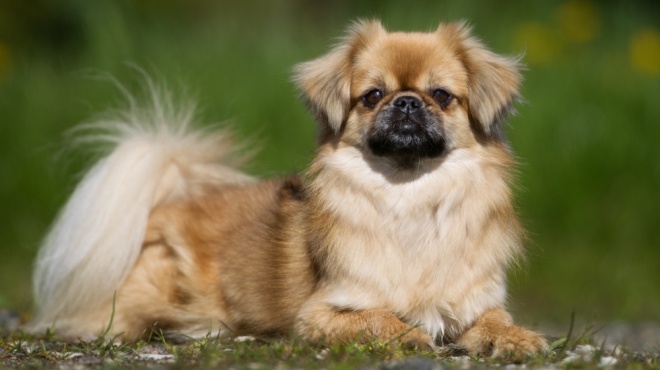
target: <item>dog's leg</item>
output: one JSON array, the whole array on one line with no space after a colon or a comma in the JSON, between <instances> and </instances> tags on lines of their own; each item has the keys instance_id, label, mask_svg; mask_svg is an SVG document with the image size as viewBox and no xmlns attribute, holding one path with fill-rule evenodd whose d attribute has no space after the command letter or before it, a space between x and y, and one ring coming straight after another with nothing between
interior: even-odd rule
<instances>
[{"instance_id":1,"label":"dog's leg","mask_svg":"<svg viewBox=\"0 0 660 370\"><path fill-rule=\"evenodd\" d=\"M547 343L538 333L531 331L519 326L514 325L511 317L504 309L498 308L494 308L483 313L472 326L458 338L457 343L462 346L466 347L471 354L490 354L494 357L509 356L522 357L544 352L548 349Z\"/></svg>"},{"instance_id":2,"label":"dog's leg","mask_svg":"<svg viewBox=\"0 0 660 370\"><path fill-rule=\"evenodd\" d=\"M310 342L317 343L325 341L336 342L364 341L374 339L387 342L395 341L407 347L422 349L430 349L434 347L433 338L420 329L404 323L392 313L383 309L354 310L338 309L329 305L321 303L308 304L301 311L298 317L295 328L297 333Z\"/></svg>"}]
</instances>

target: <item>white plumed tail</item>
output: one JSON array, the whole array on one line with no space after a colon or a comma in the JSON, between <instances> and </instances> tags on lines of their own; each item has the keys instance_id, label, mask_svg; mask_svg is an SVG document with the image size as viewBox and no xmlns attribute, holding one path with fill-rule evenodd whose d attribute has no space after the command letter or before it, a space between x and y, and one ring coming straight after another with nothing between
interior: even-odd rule
<instances>
[{"instance_id":1,"label":"white plumed tail","mask_svg":"<svg viewBox=\"0 0 660 370\"><path fill-rule=\"evenodd\" d=\"M210 183L236 183L251 182L251 178L234 169L236 162L231 159L235 152L225 132L212 133L190 130L193 109L176 110L169 95L153 93L153 101L147 109L142 109L130 98L128 111L119 112L118 119L83 126L93 134L81 137L92 144L111 144L111 151L94 165L83 178L62 210L42 245L36 261L33 285L37 311L35 317L28 325L28 330L42 330L59 321L70 321L108 301L130 272L140 253L150 212L158 204L194 193Z\"/></svg>"}]
</instances>

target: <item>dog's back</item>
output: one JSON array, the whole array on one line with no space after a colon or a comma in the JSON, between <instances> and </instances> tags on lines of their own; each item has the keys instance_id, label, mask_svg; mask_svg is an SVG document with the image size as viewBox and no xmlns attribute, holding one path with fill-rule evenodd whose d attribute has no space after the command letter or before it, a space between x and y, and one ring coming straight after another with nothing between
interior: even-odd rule
<instances>
[{"instance_id":1,"label":"dog's back","mask_svg":"<svg viewBox=\"0 0 660 370\"><path fill-rule=\"evenodd\" d=\"M149 108L132 108L121 113L115 118L85 126L82 140L98 145L109 145L112 149L87 172L60 213L40 249L34 272L34 289L37 312L26 328L31 331L42 331L56 324L59 333L72 336L99 334L110 319L113 295L135 271L136 263L155 253L143 248L149 217L153 209L178 200L199 195L210 185L245 184L255 182L252 178L234 169L234 148L225 132L210 133L190 128L192 111L175 109L169 99L154 91L154 104ZM118 305L126 303L119 297Z\"/></svg>"}]
</instances>

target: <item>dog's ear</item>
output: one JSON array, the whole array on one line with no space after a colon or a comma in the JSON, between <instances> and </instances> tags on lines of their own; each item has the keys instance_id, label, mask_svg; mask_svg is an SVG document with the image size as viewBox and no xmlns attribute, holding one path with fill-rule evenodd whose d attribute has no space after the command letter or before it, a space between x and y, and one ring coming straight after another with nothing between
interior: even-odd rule
<instances>
[{"instance_id":1,"label":"dog's ear","mask_svg":"<svg viewBox=\"0 0 660 370\"><path fill-rule=\"evenodd\" d=\"M471 36L471 29L465 21L460 23L441 24L438 29L438 33L442 34L445 39L449 39L467 71L469 81L468 86L468 107L471 120L480 126L486 135L498 137L502 135L502 125L509 115L514 112L514 103L520 99L519 90L522 78L519 71L521 67L519 59L501 56L490 51L477 39Z\"/></svg>"},{"instance_id":2,"label":"dog's ear","mask_svg":"<svg viewBox=\"0 0 660 370\"><path fill-rule=\"evenodd\" d=\"M302 93L303 98L321 124L323 129L328 128L333 133L339 132L350 108L350 91L353 59L358 52L366 47L375 38L385 32L380 22L376 20L357 21L349 29L343 40L328 53L316 59L296 65L294 69L294 81Z\"/></svg>"}]
</instances>

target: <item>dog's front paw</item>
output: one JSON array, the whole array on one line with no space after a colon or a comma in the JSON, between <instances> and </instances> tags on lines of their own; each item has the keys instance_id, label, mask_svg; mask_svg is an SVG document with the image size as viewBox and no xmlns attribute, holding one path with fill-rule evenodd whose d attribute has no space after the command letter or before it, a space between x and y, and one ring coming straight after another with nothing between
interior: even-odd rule
<instances>
[{"instance_id":1,"label":"dog's front paw","mask_svg":"<svg viewBox=\"0 0 660 370\"><path fill-rule=\"evenodd\" d=\"M417 328L411 328L408 332L401 336L396 339L401 346L405 348L425 351L429 351L435 348L434 340L430 335L423 331Z\"/></svg>"},{"instance_id":2,"label":"dog's front paw","mask_svg":"<svg viewBox=\"0 0 660 370\"><path fill-rule=\"evenodd\" d=\"M548 345L545 339L540 334L515 325L504 328L500 334L494 339L492 357L518 358L522 358L544 353L548 351Z\"/></svg>"},{"instance_id":3,"label":"dog's front paw","mask_svg":"<svg viewBox=\"0 0 660 370\"><path fill-rule=\"evenodd\" d=\"M457 344L467 349L471 354L496 357L501 357L513 359L520 359L538 354L545 353L548 349L548 345L544 338L539 334L519 326L514 325L511 317L507 312L500 308L497 308L488 310L482 314L476 322L458 338Z\"/></svg>"}]
</instances>

